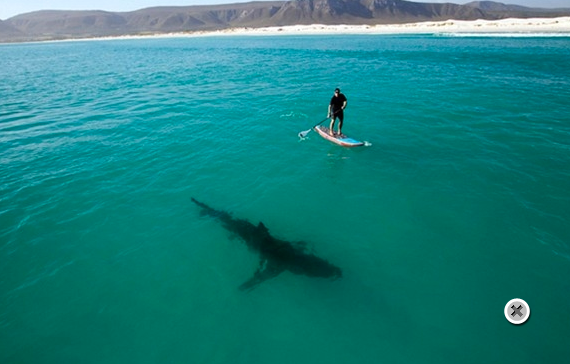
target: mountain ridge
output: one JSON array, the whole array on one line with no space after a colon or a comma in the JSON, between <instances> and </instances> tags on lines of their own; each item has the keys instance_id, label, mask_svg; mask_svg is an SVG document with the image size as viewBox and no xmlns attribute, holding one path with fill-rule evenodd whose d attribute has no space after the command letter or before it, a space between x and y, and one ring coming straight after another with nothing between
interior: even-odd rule
<instances>
[{"instance_id":1,"label":"mountain ridge","mask_svg":"<svg viewBox=\"0 0 570 364\"><path fill-rule=\"evenodd\" d=\"M463 5L451 3L420 3L402 0L293 0L289 1L256 1L245 3L184 6L162 6L145 8L128 12L112 12L101 10L70 11L60 10L42 10L18 15L5 20L0 20L0 42L17 42L130 35L155 34L177 32L212 31L238 27L248 27L255 28L273 26L324 24L328 25L351 24L375 25L380 24L396 24L426 21L462 20L518 18L570 16L570 9L554 9L532 8L489 1L476 1Z\"/></svg>"}]
</instances>

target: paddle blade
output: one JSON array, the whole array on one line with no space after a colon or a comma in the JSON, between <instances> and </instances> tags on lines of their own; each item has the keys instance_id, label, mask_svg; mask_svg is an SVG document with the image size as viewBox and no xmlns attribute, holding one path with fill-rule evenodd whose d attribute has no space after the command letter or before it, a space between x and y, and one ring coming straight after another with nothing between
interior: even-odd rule
<instances>
[{"instance_id":1,"label":"paddle blade","mask_svg":"<svg viewBox=\"0 0 570 364\"><path fill-rule=\"evenodd\" d=\"M311 129L308 130L304 131L303 131L298 134L298 136L302 139L306 138L306 136L310 133Z\"/></svg>"}]
</instances>

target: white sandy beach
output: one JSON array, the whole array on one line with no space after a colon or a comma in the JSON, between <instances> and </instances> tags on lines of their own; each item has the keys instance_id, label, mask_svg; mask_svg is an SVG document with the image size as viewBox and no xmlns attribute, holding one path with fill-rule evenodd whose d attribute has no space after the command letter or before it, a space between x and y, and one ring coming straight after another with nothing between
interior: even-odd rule
<instances>
[{"instance_id":1,"label":"white sandy beach","mask_svg":"<svg viewBox=\"0 0 570 364\"><path fill-rule=\"evenodd\" d=\"M238 28L209 32L198 32L193 35L275 35L282 34L286 35L299 34L315 35L322 34L432 34L436 33L481 34L487 33L492 34L538 34L542 33L559 34L570 36L570 17L560 17L558 18L507 19L494 21L484 20L467 21L453 20L434 22L425 22L401 24L379 25L322 25L318 24L259 28Z\"/></svg>"},{"instance_id":2,"label":"white sandy beach","mask_svg":"<svg viewBox=\"0 0 570 364\"><path fill-rule=\"evenodd\" d=\"M219 36L235 36L313 35L352 34L376 34L380 35L399 34L434 34L466 36L550 36L559 36L570 37L570 17L559 17L557 18L538 18L520 19L512 18L493 21L485 20L466 21L462 20L451 20L435 22L424 22L400 24L374 25L324 25L320 24L254 28L233 28L215 31L200 31L120 36L89 38L89 40L122 39L157 38ZM62 41L73 41L78 39L70 39Z\"/></svg>"}]
</instances>

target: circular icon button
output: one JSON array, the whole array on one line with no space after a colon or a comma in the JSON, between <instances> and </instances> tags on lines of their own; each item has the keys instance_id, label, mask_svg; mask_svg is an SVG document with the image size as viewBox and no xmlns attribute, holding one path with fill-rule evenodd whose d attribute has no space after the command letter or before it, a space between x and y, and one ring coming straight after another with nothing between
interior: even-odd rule
<instances>
[{"instance_id":1,"label":"circular icon button","mask_svg":"<svg viewBox=\"0 0 570 364\"><path fill-rule=\"evenodd\" d=\"M513 324L518 325L522 324L527 321L530 315L530 308L528 304L524 300L516 298L509 301L506 305L504 309L504 313L507 320Z\"/></svg>"}]
</instances>

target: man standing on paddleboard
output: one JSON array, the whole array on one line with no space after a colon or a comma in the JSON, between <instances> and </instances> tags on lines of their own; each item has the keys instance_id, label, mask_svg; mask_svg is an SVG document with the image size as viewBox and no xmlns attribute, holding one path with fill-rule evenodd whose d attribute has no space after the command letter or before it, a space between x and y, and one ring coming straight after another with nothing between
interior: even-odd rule
<instances>
[{"instance_id":1,"label":"man standing on paddleboard","mask_svg":"<svg viewBox=\"0 0 570 364\"><path fill-rule=\"evenodd\" d=\"M335 136L333 130L336 118L339 118L338 131L337 136L342 136L342 129L344 116L343 111L347 104L347 99L344 94L341 93L339 88L336 88L333 96L331 99L328 110L328 116L331 117L331 121L329 131L331 136Z\"/></svg>"}]
</instances>

